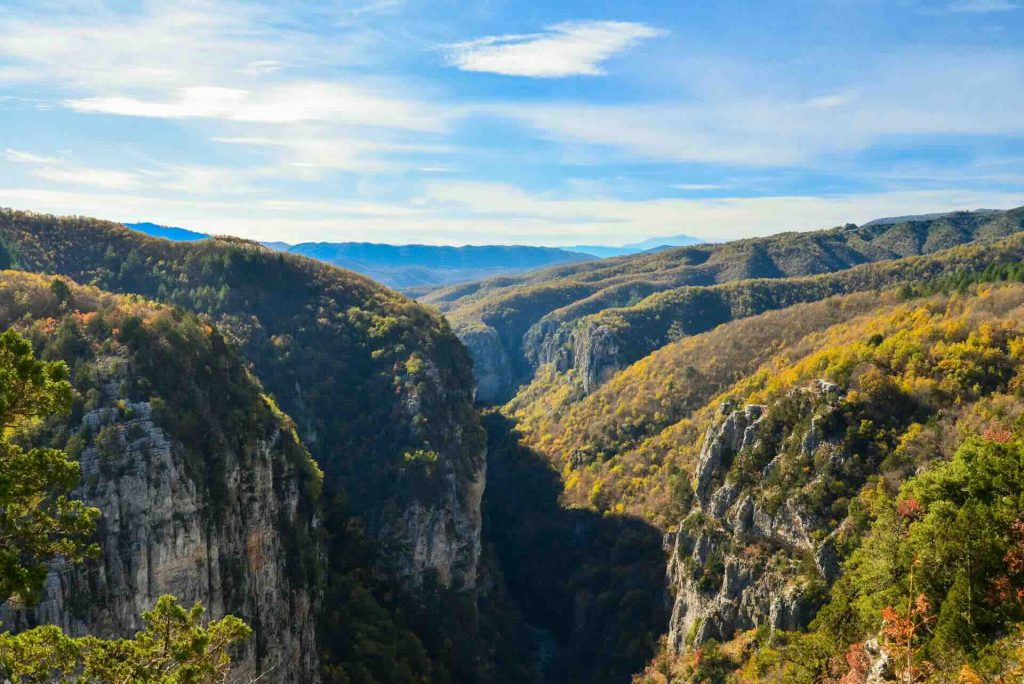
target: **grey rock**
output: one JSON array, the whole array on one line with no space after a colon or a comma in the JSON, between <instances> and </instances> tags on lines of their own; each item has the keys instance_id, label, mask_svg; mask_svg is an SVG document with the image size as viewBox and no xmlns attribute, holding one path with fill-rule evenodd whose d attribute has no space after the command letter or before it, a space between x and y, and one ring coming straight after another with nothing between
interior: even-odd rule
<instances>
[{"instance_id":1,"label":"grey rock","mask_svg":"<svg viewBox=\"0 0 1024 684\"><path fill-rule=\"evenodd\" d=\"M756 427L763 418L765 406L749 405L740 410L733 410L730 404L724 404L721 409L721 415L726 416L716 425L711 427L706 434L697 464L694 490L697 497L701 502L707 502L715 477L731 463L733 457L744 449L752 447L756 439Z\"/></svg>"},{"instance_id":2,"label":"grey rock","mask_svg":"<svg viewBox=\"0 0 1024 684\"><path fill-rule=\"evenodd\" d=\"M10 602L0 610L3 628L18 630L41 624L56 624L72 635L93 634L104 637L130 636L141 628L140 613L151 608L162 594L173 594L186 606L201 600L212 619L234 613L254 629L253 638L244 645L233 674L236 681L248 681L264 673L263 682L319 682L314 613L323 588L309 583L289 559L288 534L302 533L313 546L308 550L320 563L324 554L317 541L318 512L302 500L297 474L279 444L284 437L279 426L267 432L246 452L226 449L221 455L225 500L213 502L190 473L183 447L155 423L149 402L127 403L123 410L115 406L117 382L108 384L103 406L85 414L81 424L94 432L104 427L113 435L101 452L93 439L81 455L82 483L73 495L102 510L97 533L102 556L95 563L74 567L60 561L52 562L41 598L35 606L27 610Z\"/></svg>"},{"instance_id":3,"label":"grey rock","mask_svg":"<svg viewBox=\"0 0 1024 684\"><path fill-rule=\"evenodd\" d=\"M573 337L573 352L574 368L582 384L584 392L591 393L620 368L618 343L612 330L606 326L600 326L589 323L575 330Z\"/></svg>"},{"instance_id":4,"label":"grey rock","mask_svg":"<svg viewBox=\"0 0 1024 684\"><path fill-rule=\"evenodd\" d=\"M476 385L475 399L480 403L489 404L498 403L505 400L512 389L513 380L512 365L509 355L495 330L489 326L478 325L457 331L458 336L467 349L473 362Z\"/></svg>"},{"instance_id":5,"label":"grey rock","mask_svg":"<svg viewBox=\"0 0 1024 684\"><path fill-rule=\"evenodd\" d=\"M716 422L706 431L695 471L696 506L665 545L669 553L667 580L674 596L667 643L671 651L679 654L710 639L731 640L738 632L765 625L771 629L794 630L808 625L815 608L808 592L808 579L798 572L798 557L808 553L814 558L818 576L827 583L834 580L840 569L832 534L819 542L822 523L788 499L770 507L757 496L757 485L747 488L725 477L736 455L757 445L774 444L781 436L764 434L766 406L750 405L738 408L728 401L721 406ZM805 458L814 457L822 448L841 453L841 445L830 442L819 419L813 419L808 430L790 436L794 441L787 442ZM810 390L825 396L825 406L834 406L832 397L839 397L837 386L816 384ZM768 476L783 458L780 451L762 473Z\"/></svg>"}]
</instances>

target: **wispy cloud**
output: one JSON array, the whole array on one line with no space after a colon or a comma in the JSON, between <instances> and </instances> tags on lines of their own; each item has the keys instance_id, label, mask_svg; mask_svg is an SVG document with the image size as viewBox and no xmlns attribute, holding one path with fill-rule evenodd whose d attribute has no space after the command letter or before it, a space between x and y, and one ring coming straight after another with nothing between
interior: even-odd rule
<instances>
[{"instance_id":1,"label":"wispy cloud","mask_svg":"<svg viewBox=\"0 0 1024 684\"><path fill-rule=\"evenodd\" d=\"M442 110L420 103L411 91L389 93L380 81L360 84L351 79L299 76L327 63L335 69L359 61L364 36L352 28L344 41L325 39L314 31L294 29L286 16L252 4L197 0L179 3L146 3L140 12L122 13L82 9L55 17L43 13L15 19L0 17L0 61L8 61L6 80L46 83L75 93L58 101L66 107L82 113L173 119L196 118L286 124L309 121L418 130L437 130L442 124Z\"/></svg>"},{"instance_id":2,"label":"wispy cloud","mask_svg":"<svg viewBox=\"0 0 1024 684\"><path fill-rule=\"evenodd\" d=\"M582 242L621 243L624 237L684 233L712 240L834 226L850 221L861 222L880 217L959 209L1008 208L1022 203L1020 194L963 190L952 187L938 190L804 196L734 197L707 199L663 199L628 201L611 198L535 195L512 185L453 181L430 183L414 201L385 203L265 198L238 199L162 197L148 192L78 192L66 189L0 188L0 198L23 208L56 213L85 214L113 220L149 220L219 234L234 234L262 240L287 239L291 241L356 240L443 244L578 244Z\"/></svg>"},{"instance_id":3,"label":"wispy cloud","mask_svg":"<svg viewBox=\"0 0 1024 684\"><path fill-rule=\"evenodd\" d=\"M160 100L117 96L103 96L65 100L66 106L78 112L171 119L194 118L224 119L228 121L285 124L308 121L319 121L340 124L353 124L429 131L439 129L444 119L442 114L419 108L415 101L380 96L346 85L318 82L287 83L275 88L257 91L211 86L199 86L180 89L173 98Z\"/></svg>"},{"instance_id":4,"label":"wispy cloud","mask_svg":"<svg viewBox=\"0 0 1024 684\"><path fill-rule=\"evenodd\" d=\"M665 35L666 31L640 23L607 21L581 21L556 24L537 34L491 36L445 46L448 63L464 71L485 72L513 76L552 78L581 75L596 76L605 74L602 63L642 40Z\"/></svg>"},{"instance_id":5,"label":"wispy cloud","mask_svg":"<svg viewBox=\"0 0 1024 684\"><path fill-rule=\"evenodd\" d=\"M277 149L286 150L279 173L296 177L302 167L362 172L393 171L423 166L423 158L403 167L389 137L433 136L442 132L459 112L418 97L416 90L386 76L354 75L347 67L360 62L366 52L366 33L346 24L330 37L271 4L237 3L232 0L190 0L182 2L146 2L136 11L122 12L101 3L70 4L65 12L0 12L0 82L41 85L49 100L34 106L57 106L82 114L202 122L197 125L215 125L218 136L235 140L240 153L259 153L264 140L273 140ZM384 0L355 9L356 14L399 10L401 3ZM203 183L182 177L174 186L199 190ZM201 178L208 170L197 170L188 177ZM311 138L322 142L319 148L309 144ZM307 170L305 178L319 178Z\"/></svg>"},{"instance_id":6,"label":"wispy cloud","mask_svg":"<svg viewBox=\"0 0 1024 684\"><path fill-rule=\"evenodd\" d=\"M79 163L69 153L62 156L44 155L8 148L5 152L5 157L8 161L29 167L29 175L60 185L86 186L104 190L131 190L145 188L155 191L166 191L196 195L226 195L254 192L258 190L250 183L256 179L283 175L275 169L263 167L249 168L226 168L198 165L177 165L157 162L146 168L121 169L100 167Z\"/></svg>"},{"instance_id":7,"label":"wispy cloud","mask_svg":"<svg viewBox=\"0 0 1024 684\"><path fill-rule=\"evenodd\" d=\"M702 95L687 101L628 104L597 104L582 102L509 103L489 106L493 114L520 121L540 135L555 141L601 146L616 153L625 152L635 158L750 166L795 166L818 162L828 155L857 153L890 136L987 135L1018 135L1024 133L1024 119L1017 114L1024 106L1024 59L1018 54L993 51L952 57L929 51L888 55L864 66L833 94L809 97L800 93L800 86L767 69L752 68L750 77L735 80L734 88L719 92L714 71L694 77L693 85Z\"/></svg>"},{"instance_id":8,"label":"wispy cloud","mask_svg":"<svg viewBox=\"0 0 1024 684\"><path fill-rule=\"evenodd\" d=\"M66 158L36 154L19 150L7 149L4 156L8 161L31 166L30 175L56 183L89 186L98 188L119 190L135 188L141 185L142 176L138 173L76 165Z\"/></svg>"},{"instance_id":9,"label":"wispy cloud","mask_svg":"<svg viewBox=\"0 0 1024 684\"><path fill-rule=\"evenodd\" d=\"M732 186L725 184L701 183L680 183L671 185L674 189L689 192L693 192L717 190L725 189Z\"/></svg>"},{"instance_id":10,"label":"wispy cloud","mask_svg":"<svg viewBox=\"0 0 1024 684\"><path fill-rule=\"evenodd\" d=\"M621 242L621 236L684 233L713 240L828 227L852 221L860 223L884 216L979 208L1010 208L1024 202L1020 194L955 189L834 194L814 196L723 197L711 199L661 199L629 201L611 198L577 198L533 194L507 184L438 181L430 184L419 201L420 205L437 211L443 208L472 211L479 222L501 219L516 225L518 234L545 241L579 238Z\"/></svg>"},{"instance_id":11,"label":"wispy cloud","mask_svg":"<svg viewBox=\"0 0 1024 684\"><path fill-rule=\"evenodd\" d=\"M351 10L351 15L357 17L369 14L390 13L395 12L400 10L404 4L403 0L376 0L356 7Z\"/></svg>"},{"instance_id":12,"label":"wispy cloud","mask_svg":"<svg viewBox=\"0 0 1024 684\"><path fill-rule=\"evenodd\" d=\"M405 170L417 164L407 161L409 157L418 158L425 155L431 158L452 153L454 149L450 146L433 144L409 143L354 138L337 138L325 134L317 136L311 135L304 137L297 135L281 137L216 137L213 141L226 144L268 149L279 153L279 164L306 169L357 171L380 173L395 172Z\"/></svg>"},{"instance_id":13,"label":"wispy cloud","mask_svg":"<svg viewBox=\"0 0 1024 684\"><path fill-rule=\"evenodd\" d=\"M40 155L24 151L7 148L5 151L5 157L8 161L16 163L39 164L47 164L54 165L62 163L64 160L60 157Z\"/></svg>"}]
</instances>

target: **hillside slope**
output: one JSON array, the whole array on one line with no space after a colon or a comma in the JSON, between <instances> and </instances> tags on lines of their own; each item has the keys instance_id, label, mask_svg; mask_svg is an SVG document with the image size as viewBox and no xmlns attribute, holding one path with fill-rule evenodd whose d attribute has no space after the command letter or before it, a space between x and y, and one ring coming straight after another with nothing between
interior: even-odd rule
<instances>
[{"instance_id":1,"label":"hillside slope","mask_svg":"<svg viewBox=\"0 0 1024 684\"><path fill-rule=\"evenodd\" d=\"M573 327L587 317L645 308L664 292L667 300L694 299L697 306L688 314L698 326L678 331L686 335L721 322L721 290L711 291L709 302L701 303L708 289L735 281L829 274L864 264L938 252L964 243L1007 236L1024 228L1024 209L993 214L959 213L928 220L860 227L851 225L815 232L783 234L716 245L704 245L547 269L519 276L458 285L428 294L423 300L444 310L472 355L477 372L479 402L507 401L517 386L529 379L540 363L575 345ZM600 324L583 334L599 337L585 342L600 354L618 346L618 341L602 344ZM644 352L625 361L634 360L659 346L659 339L648 345L637 335ZM587 354L577 354L570 362L580 369L588 367ZM603 380L603 368L589 373L596 384ZM687 316L676 316L682 326Z\"/></svg>"},{"instance_id":2,"label":"hillside slope","mask_svg":"<svg viewBox=\"0 0 1024 684\"><path fill-rule=\"evenodd\" d=\"M683 514L672 538L669 573L675 599L666 642L682 680L701 679L701 664L692 657L699 647L739 639L729 657L715 653L715 681L725 681L734 666L748 668L732 682L773 672L778 681L838 681L850 671L867 672L869 659L860 644L874 639L874 657L892 658L900 646L882 622L883 614L894 626L902 602L916 601L930 629L914 641L915 665L890 661L878 681L901 681L913 667L932 671L936 681L953 681L966 670L994 678L1011 660L994 659L991 647L1011 634L1024 617L1019 605L991 603L1000 575L1014 571L1008 557L1014 523L1024 512L1019 496L1024 376L1024 286L1016 284L881 306L878 311L815 334L798 349L786 349L693 414L692 428L662 433L659 440L675 439L678 462L691 478L681 490ZM953 539L962 539L968 548L949 546Z\"/></svg>"},{"instance_id":3,"label":"hillside slope","mask_svg":"<svg viewBox=\"0 0 1024 684\"><path fill-rule=\"evenodd\" d=\"M298 433L325 472L330 568L323 618L328 626L324 654L343 663L370 657L349 652L354 645L336 621L353 621L352 611L363 611L360 621L388 611L414 630L422 644L392 658L368 663L383 678L422 648L439 672L453 671L471 681L478 666L476 658L442 650L449 626L419 619L420 612L438 604L457 616L455 605L473 607L477 598L485 439L471 401L472 376L469 358L443 318L362 277L299 256L280 254L244 240L214 239L184 244L152 239L112 223L5 211L0 212L0 242L4 264L23 270L59 274L115 292L135 293L209 315L246 357L268 391L295 422ZM374 596L354 600L353 593L369 583ZM472 615L459 625L473 635ZM396 631L386 638L405 639Z\"/></svg>"},{"instance_id":4,"label":"hillside slope","mask_svg":"<svg viewBox=\"0 0 1024 684\"><path fill-rule=\"evenodd\" d=\"M921 641L922 655L941 676L933 681L954 681L964 666L991 676L1012 665L1013 634L1024 613L1014 606L994 613L988 602L992 585L1005 572L1013 521L1024 515L1017 486L1024 434L1024 255L1016 250L1014 259L909 287L831 297L730 322L706 333L678 340L622 370L593 393L580 398L577 386L544 375L501 410L508 425L500 429L520 452L491 467L523 469L526 462L547 463L561 514L541 506L529 485L522 485L517 520L504 522L517 541L514 553L547 558L555 541L541 534L563 515L582 519L591 510L610 528L644 521L668 532L667 588L673 613L661 623L655 613L641 613L640 597L658 593L658 585L644 584L627 598L613 589L644 578L642 546L619 558L616 570L626 576L606 585L534 561L529 567L510 567L514 591L543 585L552 572L567 578L566 598L547 597L546 606L600 595L601 605L619 606L602 627L619 635L663 634L662 649L640 682L850 682L846 652L864 654L864 643L875 638L872 664L890 662L890 671L876 681L897 681L893 646L878 633L884 609L923 589L944 631ZM961 485L926 486L923 473L946 482L962 473L971 449L1006 451L1003 462L987 465L971 488L996 487L1007 504L975 551L987 559L972 578L973 608L961 608L965 589L955 586L965 559L950 548L923 585L914 585L911 552L927 553L929 536L905 543L886 534L900 500L934 502L934 516L948 515L948 499L972 501ZM963 609L985 615L985 624L966 625L951 618ZM938 534L923 511L905 524L922 524L916 535ZM588 673L586 681L626 681L605 669ZM996 660L984 647L997 643L1007 649ZM557 629L557 619L537 612L534 617ZM964 521L942 523L962 532Z\"/></svg>"},{"instance_id":5,"label":"hillside slope","mask_svg":"<svg viewBox=\"0 0 1024 684\"><path fill-rule=\"evenodd\" d=\"M54 622L70 633L113 637L130 636L143 627L138 616L168 592L187 604L200 600L215 618L230 612L243 618L255 630L239 661L236 677L250 679L264 673L271 682L319 682L316 642L316 606L323 598L321 474L298 438L290 420L276 408L219 332L195 316L135 298L119 297L47 277L0 271L0 328L13 327L29 337L42 357L68 363L75 392L72 413L27 430L19 439L65 449L82 464L81 484L73 495L100 509L102 516L96 537L102 553L97 561L77 568L54 560L42 596L30 611L2 610L5 629Z\"/></svg>"}]
</instances>

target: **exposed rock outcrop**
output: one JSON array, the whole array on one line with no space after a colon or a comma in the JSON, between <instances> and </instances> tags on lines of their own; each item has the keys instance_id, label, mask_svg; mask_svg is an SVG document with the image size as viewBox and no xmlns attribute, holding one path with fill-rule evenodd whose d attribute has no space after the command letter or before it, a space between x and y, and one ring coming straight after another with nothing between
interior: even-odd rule
<instances>
[{"instance_id":1,"label":"exposed rock outcrop","mask_svg":"<svg viewBox=\"0 0 1024 684\"><path fill-rule=\"evenodd\" d=\"M425 406L447 406L444 398L452 392L436 363L424 361L416 378L407 378L402 387L403 420L418 439L436 449L430 452L429 463L409 466L414 472L405 475L420 484L394 500L394 507L379 518L374 531L380 547L378 570L385 581L397 579L402 588L416 592L422 587L428 575L441 587L459 592L470 592L476 590L481 548L482 502L486 470L486 444L482 431L476 432L455 414L442 414L426 420L422 412Z\"/></svg>"},{"instance_id":2,"label":"exposed rock outcrop","mask_svg":"<svg viewBox=\"0 0 1024 684\"><path fill-rule=\"evenodd\" d=\"M480 324L458 331L459 338L469 353L473 363L476 385L475 400L480 403L491 404L504 401L512 391L512 365L508 355L496 331L492 328Z\"/></svg>"},{"instance_id":3,"label":"exposed rock outcrop","mask_svg":"<svg viewBox=\"0 0 1024 684\"><path fill-rule=\"evenodd\" d=\"M791 450L800 458L840 457L841 447L822 426L824 416L835 409L842 396L837 386L818 381L813 387L800 389L817 412L798 433L782 434L766 420L769 407L751 404L738 409L727 401L705 436L694 475L694 507L675 533L666 536L666 550L669 554L668 580L674 595L668 638L669 648L677 654L711 639L723 641L733 638L737 632L765 625L772 629L790 630L805 627L816 611L814 583L833 581L839 569L831 534L827 534L822 522L788 497L779 502L764 496L760 486ZM734 473L734 461L743 454L750 469L755 451L768 463L745 478ZM814 569L809 577L801 558L812 559Z\"/></svg>"},{"instance_id":4,"label":"exposed rock outcrop","mask_svg":"<svg viewBox=\"0 0 1024 684\"><path fill-rule=\"evenodd\" d=\"M555 320L543 319L531 328L524 338L524 355L531 367L551 363L557 372L574 370L584 392L589 394L621 368L619 345L614 332L611 328L588 321L581 323L559 323Z\"/></svg>"},{"instance_id":5,"label":"exposed rock outcrop","mask_svg":"<svg viewBox=\"0 0 1024 684\"><path fill-rule=\"evenodd\" d=\"M438 503L431 505L414 500L396 517L386 522L380 533L383 544L382 555L389 559L389 565L397 570L400 578L411 588L421 587L429 573L442 587L458 591L472 591L476 589L481 547L481 506L485 477L485 466L481 465L472 479L462 480L451 470L444 475L444 490Z\"/></svg>"},{"instance_id":6,"label":"exposed rock outcrop","mask_svg":"<svg viewBox=\"0 0 1024 684\"><path fill-rule=\"evenodd\" d=\"M20 629L43 623L55 623L73 635L128 636L141 629L140 613L151 608L162 594L172 594L188 605L200 600L214 619L230 612L244 619L254 630L253 638L245 644L233 674L236 681L249 681L262 674L264 682L319 682L314 610L321 591L307 564L322 562L316 505L302 489L294 466L283 450L294 435L281 423L269 425L264 434L239 439L238 448L222 450L215 468L202 473L217 482L203 482L199 471L209 464L191 464L181 443L161 427L150 402L127 402L119 393L125 360L111 356L97 365L110 373L100 405L85 413L76 432L89 437L81 456L82 484L73 494L103 512L97 532L101 558L80 568L54 561L39 603L27 611L7 604L1 614L4 629Z\"/></svg>"},{"instance_id":7,"label":"exposed rock outcrop","mask_svg":"<svg viewBox=\"0 0 1024 684\"><path fill-rule=\"evenodd\" d=\"M606 326L588 324L575 329L573 336L573 352L574 366L583 386L584 391L589 393L595 389L620 368L619 348L613 331Z\"/></svg>"}]
</instances>

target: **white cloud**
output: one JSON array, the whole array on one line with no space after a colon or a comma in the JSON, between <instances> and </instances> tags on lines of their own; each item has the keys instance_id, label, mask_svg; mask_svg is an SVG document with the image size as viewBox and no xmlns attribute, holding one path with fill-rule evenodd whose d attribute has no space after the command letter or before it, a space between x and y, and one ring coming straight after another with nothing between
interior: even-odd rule
<instances>
[{"instance_id":1,"label":"white cloud","mask_svg":"<svg viewBox=\"0 0 1024 684\"><path fill-rule=\"evenodd\" d=\"M467 212L481 222L500 220L506 223L505 233L516 234L521 241L560 242L567 245L575 240L594 240L621 243L623 235L635 237L683 233L712 240L771 234L782 231L821 228L852 222L861 223L884 216L980 208L1007 208L1024 204L1024 194L953 189L808 196L739 197L627 201L615 199L583 199L537 196L510 185L472 182L438 182L428 185L419 205L436 211Z\"/></svg>"},{"instance_id":2,"label":"white cloud","mask_svg":"<svg viewBox=\"0 0 1024 684\"><path fill-rule=\"evenodd\" d=\"M0 55L18 63L26 80L55 81L65 85L96 90L179 87L201 81L218 81L229 76L239 68L258 60L281 59L288 40L286 33L271 42L253 28L261 16L253 10L236 4L218 6L211 2L191 0L179 3L146 3L139 12L116 13L91 2L69 5L58 12L23 13L16 18L6 18L0 25Z\"/></svg>"},{"instance_id":3,"label":"white cloud","mask_svg":"<svg viewBox=\"0 0 1024 684\"><path fill-rule=\"evenodd\" d=\"M615 244L648 236L684 233L713 240L827 227L852 221L859 223L882 216L977 208L1007 208L1024 203L1021 194L946 190L798 197L792 196L626 201L611 199L580 199L535 196L515 187L496 183L431 183L416 202L389 204L340 201L309 201L266 198L245 201L162 197L147 193L98 193L0 187L0 204L53 213L90 215L117 221L148 220L218 234L233 234L261 240L283 240L288 242L360 240L397 243L469 244L579 244L583 242Z\"/></svg>"},{"instance_id":4,"label":"white cloud","mask_svg":"<svg viewBox=\"0 0 1024 684\"><path fill-rule=\"evenodd\" d=\"M727 188L732 186L723 184L701 183L682 183L678 184L674 184L670 187L684 191L697 191L718 190Z\"/></svg>"},{"instance_id":5,"label":"white cloud","mask_svg":"<svg viewBox=\"0 0 1024 684\"><path fill-rule=\"evenodd\" d=\"M140 186L141 177L138 173L73 165L69 159L32 153L8 148L5 152L5 158L10 162L29 165L33 167L30 172L33 176L56 183L80 185L109 189L128 189Z\"/></svg>"},{"instance_id":6,"label":"white cloud","mask_svg":"<svg viewBox=\"0 0 1024 684\"><path fill-rule=\"evenodd\" d=\"M5 151L5 158L9 161L16 163L43 164L60 164L63 160L59 157L39 155L24 151L7 148Z\"/></svg>"},{"instance_id":7,"label":"white cloud","mask_svg":"<svg viewBox=\"0 0 1024 684\"><path fill-rule=\"evenodd\" d=\"M602 146L637 158L752 166L794 166L816 163L829 155L856 153L890 136L981 135L1018 135L1024 132L1024 119L1017 113L1024 108L1024 60L1017 54L993 51L953 56L928 52L895 54L865 65L832 95L805 97L787 76L750 66L750 73L735 78L734 88L721 89L714 69L694 76L690 87L701 94L692 100L622 104L592 104L584 102L551 102L481 105L488 112L520 121L540 135L554 141Z\"/></svg>"},{"instance_id":8,"label":"white cloud","mask_svg":"<svg viewBox=\"0 0 1024 684\"><path fill-rule=\"evenodd\" d=\"M80 164L69 154L59 157L32 153L8 148L5 152L5 158L11 162L30 166L30 175L53 183L79 185L111 190L127 190L145 187L149 189L199 195L225 195L256 192L256 188L250 182L257 179L283 175L281 170L270 167L261 167L241 169L194 165L176 165L157 162L149 168L121 169L104 168Z\"/></svg>"},{"instance_id":9,"label":"white cloud","mask_svg":"<svg viewBox=\"0 0 1024 684\"><path fill-rule=\"evenodd\" d=\"M416 162L407 161L405 157L412 155L429 155L431 159L439 155L447 155L454 151L453 147L442 145L408 143L347 137L332 137L329 132L314 136L310 130L309 134L297 133L289 136L273 137L216 137L213 141L227 144L275 150L279 153L279 164L313 170L336 170L380 173L399 172L415 166Z\"/></svg>"},{"instance_id":10,"label":"white cloud","mask_svg":"<svg viewBox=\"0 0 1024 684\"><path fill-rule=\"evenodd\" d=\"M484 72L515 76L551 78L579 75L597 76L605 73L600 64L642 40L665 35L665 31L641 23L606 21L580 21L557 24L538 34L493 36L445 46L448 63L464 71Z\"/></svg>"},{"instance_id":11,"label":"white cloud","mask_svg":"<svg viewBox=\"0 0 1024 684\"><path fill-rule=\"evenodd\" d=\"M33 175L56 183L92 186L93 187L111 189L126 189L138 187L141 183L140 175L135 173L85 167L69 167L65 168L53 167L43 167L32 172Z\"/></svg>"},{"instance_id":12,"label":"white cloud","mask_svg":"<svg viewBox=\"0 0 1024 684\"><path fill-rule=\"evenodd\" d=\"M0 59L8 62L2 80L44 83L71 93L61 101L65 107L84 113L172 119L197 118L282 124L309 121L421 131L439 130L445 119L444 111L418 101L414 93L389 82L357 83L350 78L299 77L328 65L335 71L363 59L366 36L351 28L342 38L329 40L314 32L291 29L287 12L248 4L192 0L178 3L146 3L140 12L112 12L87 3L74 11L0 19Z\"/></svg>"},{"instance_id":13,"label":"white cloud","mask_svg":"<svg viewBox=\"0 0 1024 684\"><path fill-rule=\"evenodd\" d=\"M403 0L376 0L354 8L350 11L351 15L357 17L369 14L383 14L396 12L401 9L404 3Z\"/></svg>"},{"instance_id":14,"label":"white cloud","mask_svg":"<svg viewBox=\"0 0 1024 684\"><path fill-rule=\"evenodd\" d=\"M375 126L424 131L438 130L442 126L443 116L420 107L413 101L376 95L350 86L313 81L289 83L273 88L254 91L214 86L198 86L179 89L175 98L161 100L116 96L104 96L66 100L65 105L78 112L170 119L203 118L223 119L227 121L284 124L308 121Z\"/></svg>"}]
</instances>

